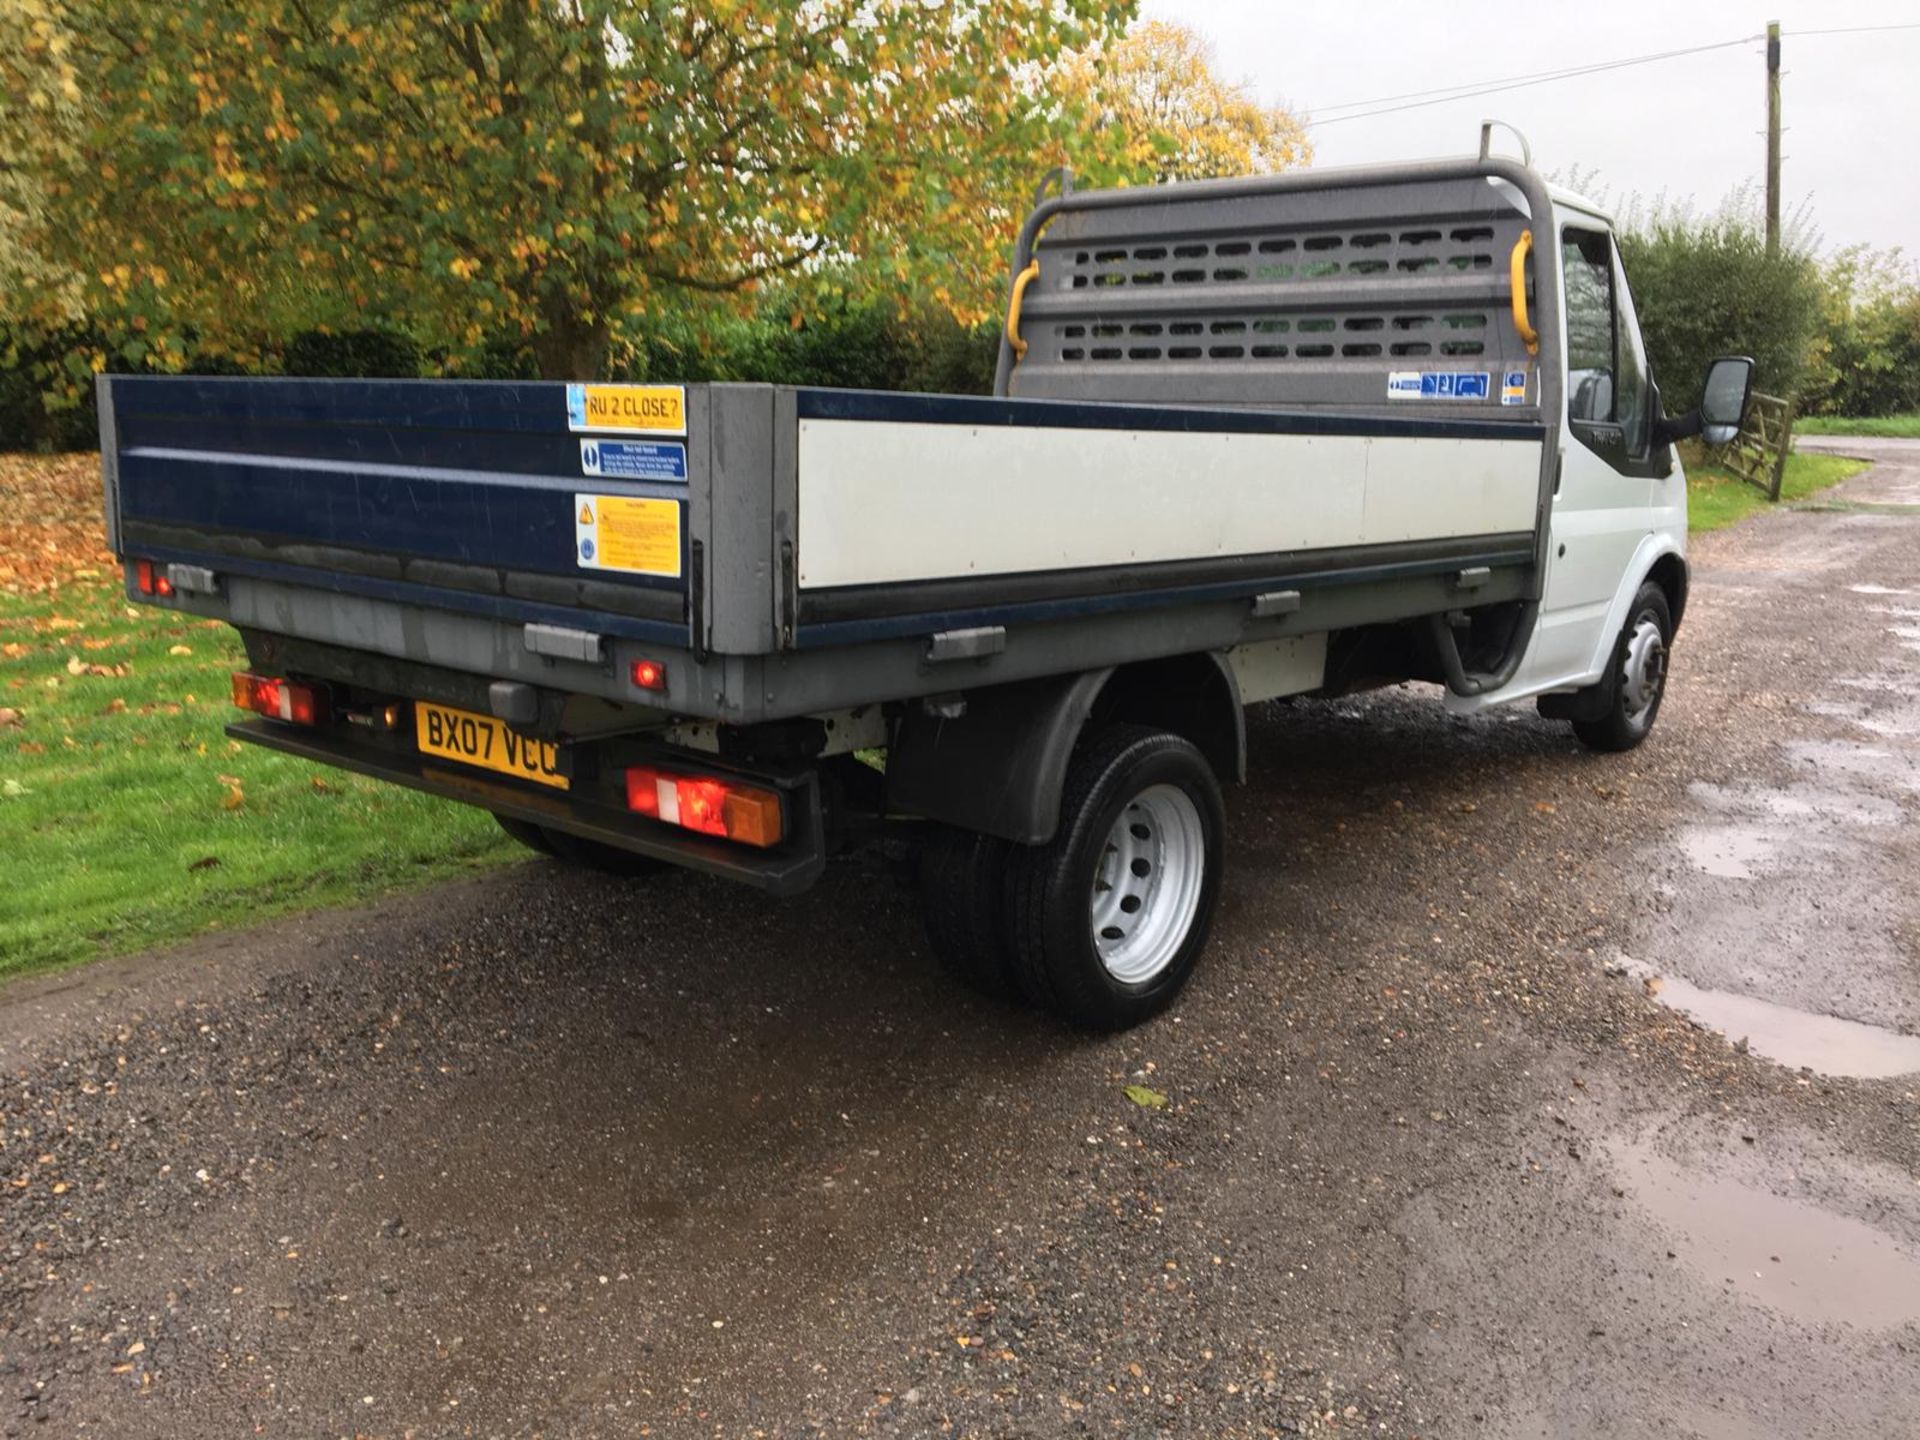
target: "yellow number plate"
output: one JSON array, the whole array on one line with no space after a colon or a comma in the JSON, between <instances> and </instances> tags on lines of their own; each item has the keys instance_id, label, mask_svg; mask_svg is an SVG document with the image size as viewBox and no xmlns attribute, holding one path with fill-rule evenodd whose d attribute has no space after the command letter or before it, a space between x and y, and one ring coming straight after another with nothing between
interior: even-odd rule
<instances>
[{"instance_id":1,"label":"yellow number plate","mask_svg":"<svg viewBox=\"0 0 1920 1440\"><path fill-rule=\"evenodd\" d=\"M521 735L492 717L425 702L414 703L417 747L424 754L438 756L562 790L570 789L570 780L558 770L556 746Z\"/></svg>"}]
</instances>

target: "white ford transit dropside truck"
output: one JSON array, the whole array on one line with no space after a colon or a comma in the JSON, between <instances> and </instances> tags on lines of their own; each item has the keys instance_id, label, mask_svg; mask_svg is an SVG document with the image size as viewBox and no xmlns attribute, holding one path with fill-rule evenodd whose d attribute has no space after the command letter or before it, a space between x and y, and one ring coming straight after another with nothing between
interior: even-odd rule
<instances>
[{"instance_id":1,"label":"white ford transit dropside truck","mask_svg":"<svg viewBox=\"0 0 1920 1440\"><path fill-rule=\"evenodd\" d=\"M836 846L882 825L916 838L932 948L967 982L1097 1029L1134 1025L1172 1001L1203 951L1224 868L1222 786L1244 774L1246 704L1417 679L1438 682L1457 711L1528 699L1602 751L1638 745L1655 722L1687 593L1685 488L1672 441L1740 424L1752 363L1716 361L1700 413L1663 415L1607 217L1483 142L1477 158L1046 197L1021 229L994 396L946 397L781 386L103 377L99 393L109 530L133 600L227 620L244 638L250 668L234 677L238 738L487 808L513 836L560 859L630 873L678 864L784 893L811 884Z\"/></svg>"}]
</instances>

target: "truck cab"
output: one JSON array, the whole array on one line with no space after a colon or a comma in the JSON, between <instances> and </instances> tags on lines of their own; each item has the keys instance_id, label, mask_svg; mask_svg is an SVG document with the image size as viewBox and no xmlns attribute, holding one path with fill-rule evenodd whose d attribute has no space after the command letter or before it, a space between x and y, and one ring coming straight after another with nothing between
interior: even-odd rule
<instances>
[{"instance_id":1,"label":"truck cab","mask_svg":"<svg viewBox=\"0 0 1920 1440\"><path fill-rule=\"evenodd\" d=\"M1449 696L1450 707L1469 712L1491 704L1587 687L1601 675L1632 598L1627 581L1650 576L1666 590L1676 628L1686 600L1686 492L1683 468L1667 434L1612 222L1592 201L1552 186L1553 220L1549 243L1535 246L1538 258L1552 257L1559 274L1566 377L1558 470L1553 486L1544 590L1536 633L1511 684L1476 697ZM1641 656L1643 664L1664 663L1663 654Z\"/></svg>"}]
</instances>

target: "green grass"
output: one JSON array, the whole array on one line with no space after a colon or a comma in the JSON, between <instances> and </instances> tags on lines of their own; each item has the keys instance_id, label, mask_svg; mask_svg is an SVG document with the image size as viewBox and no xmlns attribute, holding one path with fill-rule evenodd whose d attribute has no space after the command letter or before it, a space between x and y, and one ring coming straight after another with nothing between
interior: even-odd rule
<instances>
[{"instance_id":1,"label":"green grass","mask_svg":"<svg viewBox=\"0 0 1920 1440\"><path fill-rule=\"evenodd\" d=\"M1799 433L1890 438L1920 438L1920 413L1883 417L1800 417L1795 422L1795 428Z\"/></svg>"},{"instance_id":2,"label":"green grass","mask_svg":"<svg viewBox=\"0 0 1920 1440\"><path fill-rule=\"evenodd\" d=\"M1770 505L1762 491L1723 469L1707 465L1695 456L1687 460L1689 528L1695 534L1722 528ZM1845 457L1795 453L1789 456L1783 480L1782 501L1805 499L1867 468L1864 462Z\"/></svg>"},{"instance_id":3,"label":"green grass","mask_svg":"<svg viewBox=\"0 0 1920 1440\"><path fill-rule=\"evenodd\" d=\"M194 617L127 604L113 576L82 573L50 593L0 595L0 703L19 719L0 714L0 844L6 855L6 884L0 888L0 978L156 944L210 929L246 925L287 910L349 902L502 861L517 853L485 813L227 740L221 728L231 716L228 675L244 662L235 632Z\"/></svg>"}]
</instances>

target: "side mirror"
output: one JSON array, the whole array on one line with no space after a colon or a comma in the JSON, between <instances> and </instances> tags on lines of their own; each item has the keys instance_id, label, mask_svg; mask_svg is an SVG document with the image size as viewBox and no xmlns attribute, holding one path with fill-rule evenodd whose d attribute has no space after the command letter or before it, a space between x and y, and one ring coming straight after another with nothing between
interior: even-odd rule
<instances>
[{"instance_id":1,"label":"side mirror","mask_svg":"<svg viewBox=\"0 0 1920 1440\"><path fill-rule=\"evenodd\" d=\"M1709 445L1719 446L1731 443L1743 425L1751 397L1754 363L1750 357L1724 356L1716 359L1710 364L1703 387L1700 414L1702 439Z\"/></svg>"}]
</instances>

